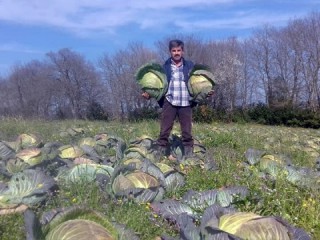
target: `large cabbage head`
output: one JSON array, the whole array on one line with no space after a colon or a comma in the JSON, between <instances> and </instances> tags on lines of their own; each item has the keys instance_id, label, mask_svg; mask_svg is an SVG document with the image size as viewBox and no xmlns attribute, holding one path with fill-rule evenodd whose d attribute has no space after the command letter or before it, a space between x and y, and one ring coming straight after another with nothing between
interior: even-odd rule
<instances>
[{"instance_id":1,"label":"large cabbage head","mask_svg":"<svg viewBox=\"0 0 320 240\"><path fill-rule=\"evenodd\" d=\"M17 173L13 175L8 183L6 188L0 191L0 208L9 208L23 204L30 206L36 205L46 199L50 192L56 187L56 183L54 179L43 172L39 170L27 169L22 172Z\"/></svg>"},{"instance_id":2,"label":"large cabbage head","mask_svg":"<svg viewBox=\"0 0 320 240\"><path fill-rule=\"evenodd\" d=\"M139 203L144 203L162 199L164 191L163 184L163 176L160 170L154 165L146 165L146 163L142 163L141 168L147 168L147 173L140 170L135 170L133 165L124 166L118 166L113 173L112 179L110 184L112 193L117 198L123 198L132 199ZM152 164L151 162L148 163Z\"/></svg>"},{"instance_id":3,"label":"large cabbage head","mask_svg":"<svg viewBox=\"0 0 320 240\"><path fill-rule=\"evenodd\" d=\"M288 240L290 239L287 228L273 217L264 217L257 215L253 213L243 212L238 212L236 213L232 213L221 216L219 223L219 228L225 231L241 238L242 239L257 239Z\"/></svg>"},{"instance_id":4,"label":"large cabbage head","mask_svg":"<svg viewBox=\"0 0 320 240\"><path fill-rule=\"evenodd\" d=\"M17 138L16 142L20 143L21 148L35 147L39 147L42 146L42 141L38 135L33 134L21 133Z\"/></svg>"},{"instance_id":5,"label":"large cabbage head","mask_svg":"<svg viewBox=\"0 0 320 240\"><path fill-rule=\"evenodd\" d=\"M43 159L41 150L40 148L31 147L23 149L16 154L16 156L17 158L22 160L32 166L33 166L40 163Z\"/></svg>"},{"instance_id":6,"label":"large cabbage head","mask_svg":"<svg viewBox=\"0 0 320 240\"><path fill-rule=\"evenodd\" d=\"M139 240L138 236L130 229L125 226L127 225L119 224L110 220L103 213L81 206L52 209L50 211L43 213L40 220L33 211L29 209L25 211L24 215L25 227L27 234L27 239L61 240L122 240L126 239L135 240Z\"/></svg>"},{"instance_id":7,"label":"large cabbage head","mask_svg":"<svg viewBox=\"0 0 320 240\"><path fill-rule=\"evenodd\" d=\"M150 97L155 98L158 102L163 95L164 95L167 90L168 86L166 75L163 68L160 64L154 63L149 63L144 65L138 69L135 77L140 87L143 91L149 93Z\"/></svg>"},{"instance_id":8,"label":"large cabbage head","mask_svg":"<svg viewBox=\"0 0 320 240\"><path fill-rule=\"evenodd\" d=\"M84 155L84 151L78 146L77 145L73 145L67 144L69 145L64 145L58 148L59 152L59 157L65 159L69 158L72 159L83 156Z\"/></svg>"},{"instance_id":9,"label":"large cabbage head","mask_svg":"<svg viewBox=\"0 0 320 240\"><path fill-rule=\"evenodd\" d=\"M198 64L196 64L192 70L190 74L190 78L188 83L188 87L191 94L193 98L193 101L198 102L205 100L208 95L208 93L212 90L215 85L216 84L215 79L209 67L204 65Z\"/></svg>"}]
</instances>

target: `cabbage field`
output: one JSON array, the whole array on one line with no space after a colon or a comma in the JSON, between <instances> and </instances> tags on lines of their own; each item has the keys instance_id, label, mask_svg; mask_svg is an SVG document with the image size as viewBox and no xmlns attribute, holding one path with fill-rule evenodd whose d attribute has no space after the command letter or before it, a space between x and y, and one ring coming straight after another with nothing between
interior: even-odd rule
<instances>
[{"instance_id":1,"label":"cabbage field","mask_svg":"<svg viewBox=\"0 0 320 240\"><path fill-rule=\"evenodd\" d=\"M184 150L181 142L178 123L170 136L169 156L164 157L157 150L155 143L159 130L159 123L155 121L146 121L137 123L92 121L50 121L15 119L2 119L0 126L0 239L50 239L54 240L91 239L193 240L216 239L289 239L320 239L320 131L316 129L293 128L247 124L232 124L218 123L193 125L193 133L195 140L193 155L187 158L183 154Z\"/></svg>"}]
</instances>

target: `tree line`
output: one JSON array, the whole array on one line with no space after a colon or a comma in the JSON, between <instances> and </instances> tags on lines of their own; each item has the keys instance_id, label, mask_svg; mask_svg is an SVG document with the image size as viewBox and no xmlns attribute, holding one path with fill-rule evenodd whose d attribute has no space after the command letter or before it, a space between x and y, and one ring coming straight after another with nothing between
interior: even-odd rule
<instances>
[{"instance_id":1,"label":"tree line","mask_svg":"<svg viewBox=\"0 0 320 240\"><path fill-rule=\"evenodd\" d=\"M289 107L307 109L313 112L320 110L320 12L313 12L303 18L290 20L285 27L278 28L267 24L253 31L250 37L241 40L236 37L230 37L224 40L204 40L194 35L181 35L165 37L154 44L154 48L148 48L141 42L129 43L127 47L112 54L105 53L95 64L89 61L82 55L67 48L54 52L47 53L44 60L33 60L27 63L13 65L8 77L0 77L0 115L4 116L32 118L57 119L71 118L78 119L127 119L129 114L140 109L154 108L158 105L154 100L146 101L141 96L141 92L135 80L135 73L140 66L152 61L161 63L168 58L168 40L172 38L181 38L185 43L185 57L197 63L204 64L210 66L218 83L213 97L208 100L207 105L213 109L222 109L226 112L232 113L235 109L247 109L261 103L269 107Z\"/></svg>"}]
</instances>

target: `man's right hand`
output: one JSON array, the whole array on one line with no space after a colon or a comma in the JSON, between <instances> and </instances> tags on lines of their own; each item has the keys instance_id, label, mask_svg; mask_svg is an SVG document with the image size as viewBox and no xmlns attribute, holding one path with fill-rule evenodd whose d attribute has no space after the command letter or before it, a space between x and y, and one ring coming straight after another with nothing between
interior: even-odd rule
<instances>
[{"instance_id":1,"label":"man's right hand","mask_svg":"<svg viewBox=\"0 0 320 240\"><path fill-rule=\"evenodd\" d=\"M207 99L208 98L214 95L214 90L210 90L207 95Z\"/></svg>"},{"instance_id":2,"label":"man's right hand","mask_svg":"<svg viewBox=\"0 0 320 240\"><path fill-rule=\"evenodd\" d=\"M146 92L143 92L142 94L142 98L143 97L146 99L150 99L150 95Z\"/></svg>"}]
</instances>

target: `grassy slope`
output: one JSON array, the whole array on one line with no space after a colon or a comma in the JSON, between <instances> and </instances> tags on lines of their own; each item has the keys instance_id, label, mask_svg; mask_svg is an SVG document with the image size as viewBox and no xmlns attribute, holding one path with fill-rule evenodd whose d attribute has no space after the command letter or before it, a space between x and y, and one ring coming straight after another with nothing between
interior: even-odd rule
<instances>
[{"instance_id":1,"label":"grassy slope","mask_svg":"<svg viewBox=\"0 0 320 240\"><path fill-rule=\"evenodd\" d=\"M259 214L268 216L273 215L281 216L294 225L302 228L311 233L314 239L320 239L320 208L319 204L320 194L318 190L312 191L295 187L280 176L275 182L264 181L255 174L249 176L242 171L242 163L245 159L244 154L249 147L263 150L271 154L285 154L289 156L294 164L300 166L313 167L320 148L320 130L263 126L258 125L216 124L194 124L194 135L207 149L219 166L219 171L209 172L199 168L191 168L188 173L185 186L178 192L170 195L170 197L180 198L187 189L204 190L233 185L244 185L249 187L251 194L250 198L238 204L238 208L243 211L253 211ZM159 127L157 122L129 123L107 122L65 121L46 122L42 121L27 121L20 119L5 119L0 122L0 140L13 141L20 133L34 133L40 135L44 142L57 141L68 143L73 140L67 137L61 137L59 133L70 127L82 127L85 131L84 136L92 136L104 132L123 138L127 142L142 135L147 135L153 138L157 137ZM158 219L150 221L150 213L145 206L121 203L105 204L106 199L100 196L96 191L92 191L88 197L85 193L86 189L79 188L76 192L71 189L64 189L60 195L65 200L51 199L46 208L72 205L75 201L89 205L102 211L107 215L122 223L126 224L140 235L141 239L152 239L163 233L166 223ZM0 216L0 239L20 239L24 234L22 214ZM178 123L173 130L178 131ZM172 227L169 233L174 234ZM251 168L253 173L258 170Z\"/></svg>"}]
</instances>

